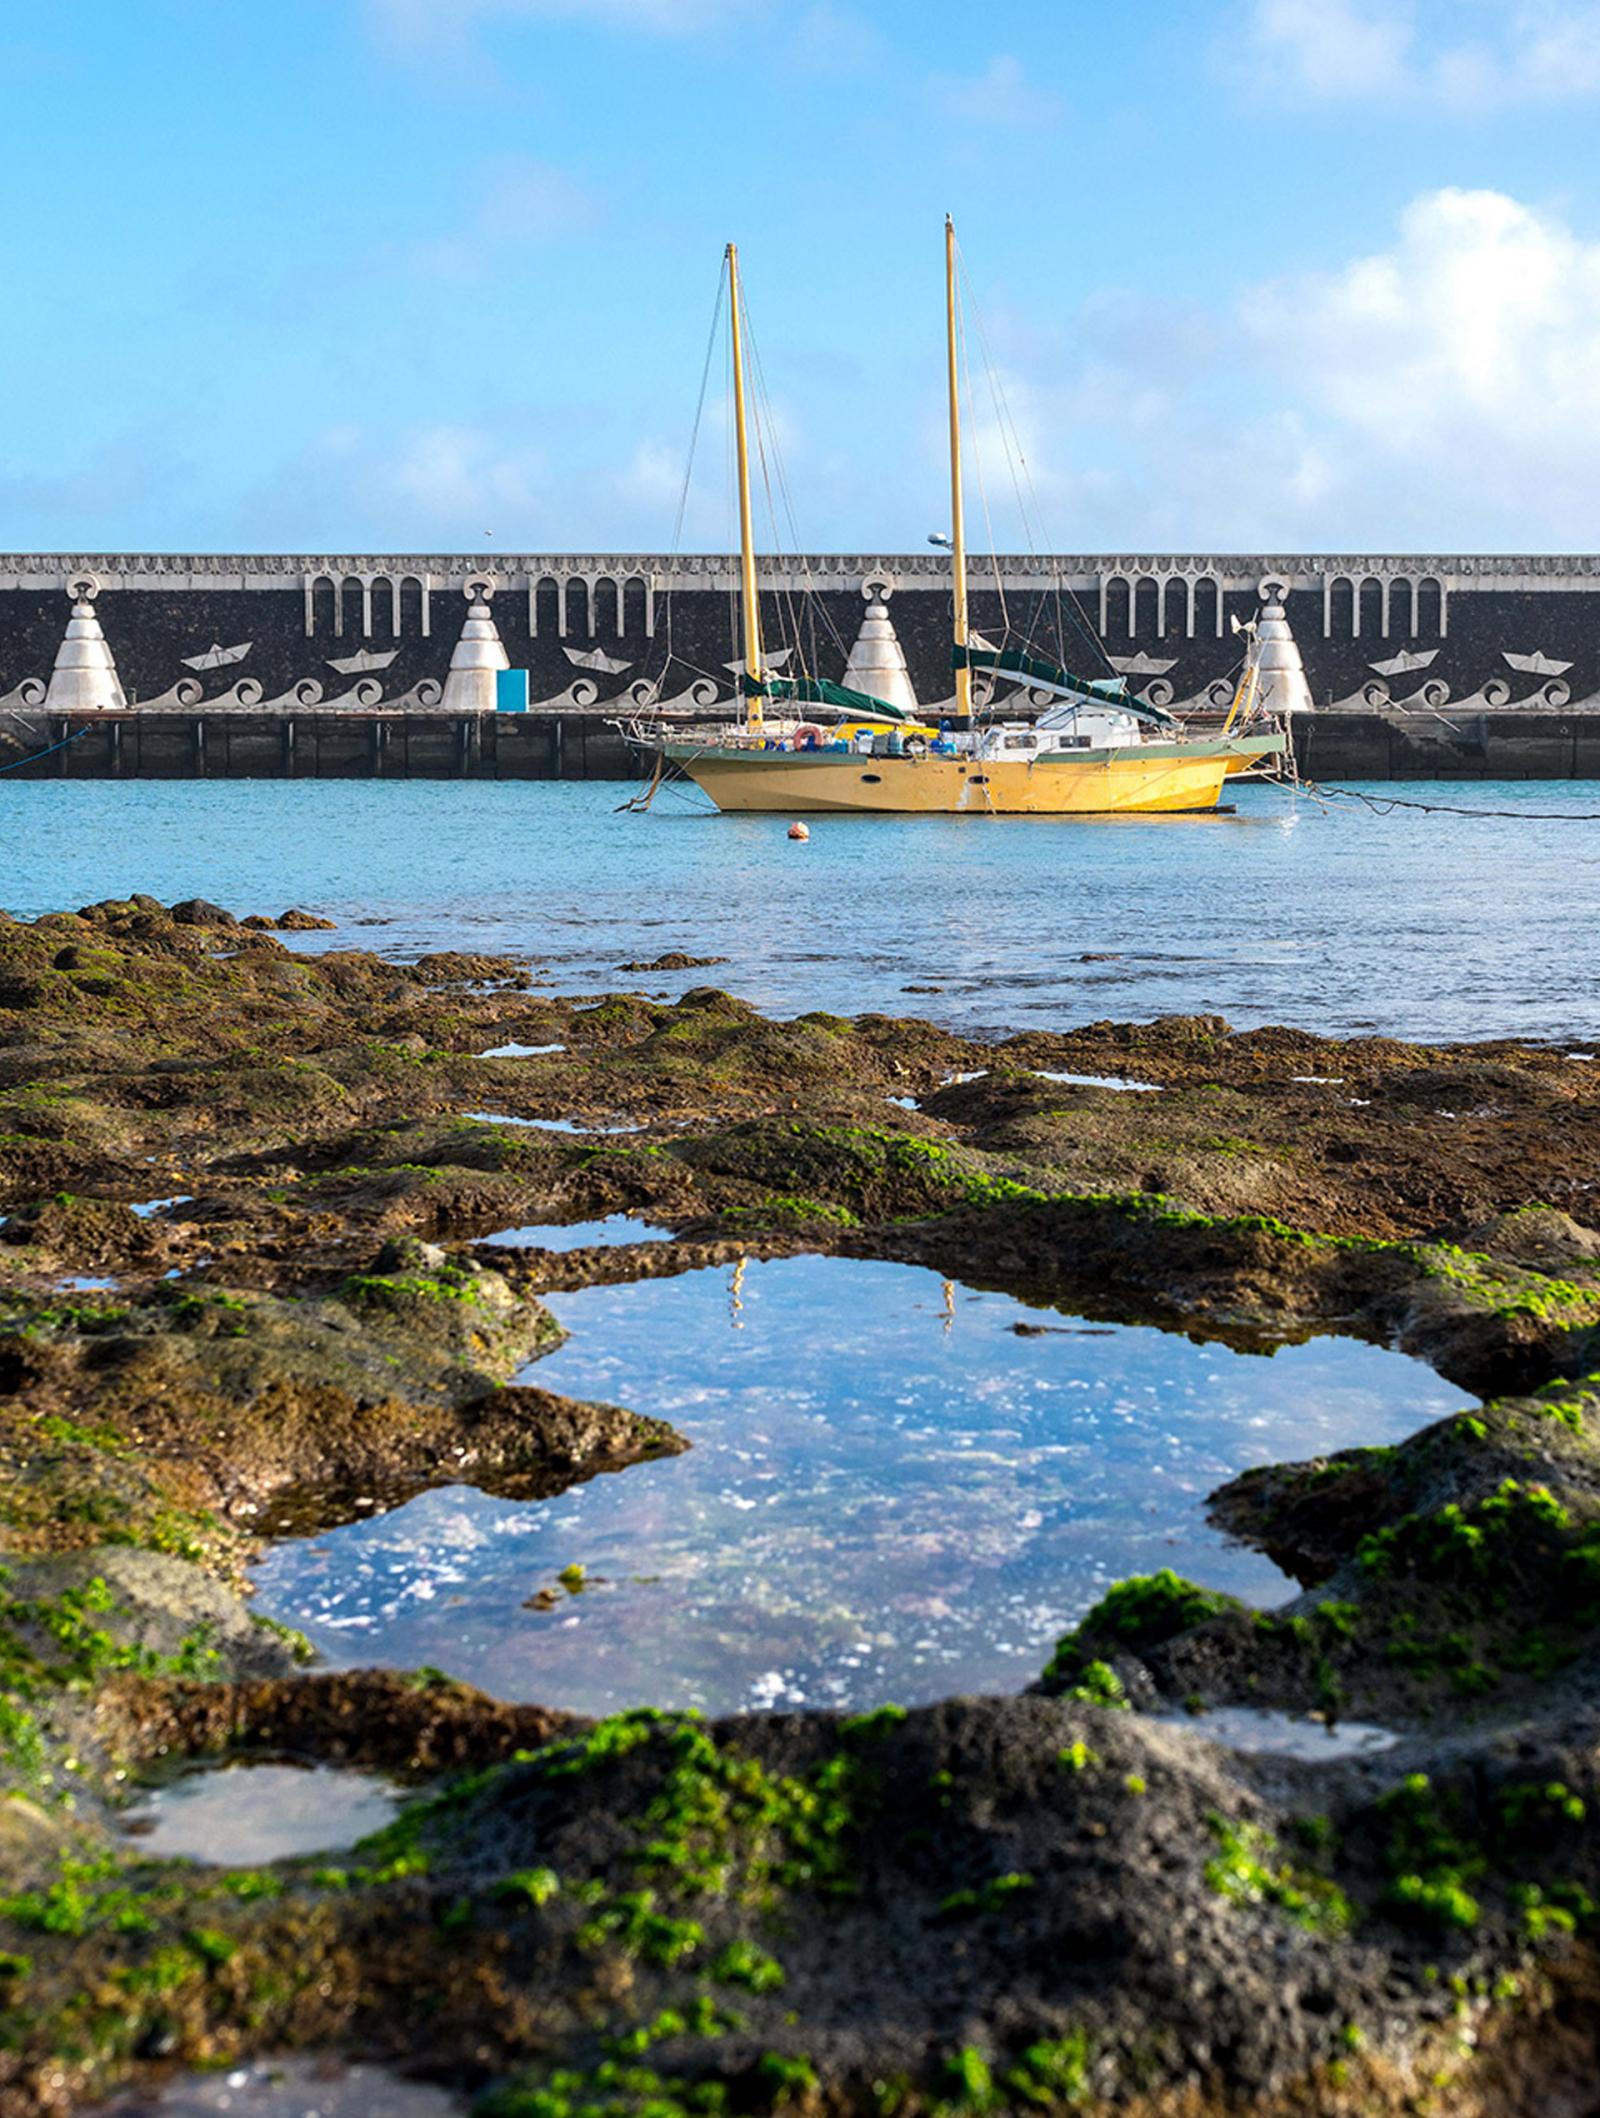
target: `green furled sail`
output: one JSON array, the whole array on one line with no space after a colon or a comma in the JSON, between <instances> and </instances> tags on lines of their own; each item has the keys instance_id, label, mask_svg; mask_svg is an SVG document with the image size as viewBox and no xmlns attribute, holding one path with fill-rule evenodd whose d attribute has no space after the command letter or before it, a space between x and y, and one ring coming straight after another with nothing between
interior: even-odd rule
<instances>
[{"instance_id":1,"label":"green furled sail","mask_svg":"<svg viewBox=\"0 0 1600 2118\"><path fill-rule=\"evenodd\" d=\"M803 704L829 706L858 717L904 722L913 718L904 709L876 697L823 679L806 677L790 678L768 675L758 685L746 676L742 681L747 694L759 692L775 700L790 700Z\"/></svg>"},{"instance_id":2,"label":"green furled sail","mask_svg":"<svg viewBox=\"0 0 1600 2118\"><path fill-rule=\"evenodd\" d=\"M1125 678L1085 679L1051 661L1016 650L998 650L974 645L958 646L952 652L953 665L996 675L1012 676L1033 687L1113 705L1162 726L1176 726L1172 715L1129 694Z\"/></svg>"}]
</instances>

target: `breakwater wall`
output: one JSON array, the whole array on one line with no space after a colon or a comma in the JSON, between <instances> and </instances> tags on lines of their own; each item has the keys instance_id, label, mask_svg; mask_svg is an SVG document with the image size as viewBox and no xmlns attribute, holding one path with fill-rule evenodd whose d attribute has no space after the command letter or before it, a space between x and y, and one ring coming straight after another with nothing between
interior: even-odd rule
<instances>
[{"instance_id":1,"label":"breakwater wall","mask_svg":"<svg viewBox=\"0 0 1600 2118\"><path fill-rule=\"evenodd\" d=\"M645 772L640 756L607 717L599 713L466 715L345 710L331 713L109 713L69 716L32 712L0 712L0 773L25 779L339 779L640 780ZM1436 713L1330 712L1295 716L1290 734L1301 774L1323 782L1441 779L1600 779L1600 712L1539 712L1527 708L1447 719Z\"/></svg>"},{"instance_id":2,"label":"breakwater wall","mask_svg":"<svg viewBox=\"0 0 1600 2118\"><path fill-rule=\"evenodd\" d=\"M390 717L461 703L444 695L471 601L481 597L511 670L524 672L533 715L563 717L589 706L621 715L655 706L701 709L736 704L735 561L722 555L554 554L454 554L220 555L62 553L0 555L0 708L127 704L156 712L385 710ZM1146 699L1184 711L1211 711L1230 697L1242 650L1233 622L1253 619L1268 595L1281 598L1319 710L1445 712L1456 721L1515 707L1531 713L1600 707L1600 556L1129 554L977 557L972 564L972 622L986 637L1028 642L1071 667L1114 667ZM934 553L826 555L760 561L764 629L773 663L840 679L870 607L887 621L918 699L930 707L951 693L949 561ZM101 632L119 695L91 700L62 690L59 666L69 617L80 595Z\"/></svg>"}]
</instances>

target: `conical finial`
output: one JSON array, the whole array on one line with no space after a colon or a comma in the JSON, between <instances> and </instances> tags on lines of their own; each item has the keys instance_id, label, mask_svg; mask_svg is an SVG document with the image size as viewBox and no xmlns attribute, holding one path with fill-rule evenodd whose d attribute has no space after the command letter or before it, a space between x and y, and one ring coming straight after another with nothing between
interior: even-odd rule
<instances>
[{"instance_id":1,"label":"conical finial","mask_svg":"<svg viewBox=\"0 0 1600 2118\"><path fill-rule=\"evenodd\" d=\"M1262 709L1277 714L1302 713L1313 710L1313 701L1302 658L1286 616L1280 588L1277 583L1263 584L1264 604L1258 624L1259 703Z\"/></svg>"},{"instance_id":2,"label":"conical finial","mask_svg":"<svg viewBox=\"0 0 1600 2118\"><path fill-rule=\"evenodd\" d=\"M850 688L866 693L913 714L919 706L909 676L906 658L887 611L886 590L874 582L862 590L868 599L868 607L844 672L843 683Z\"/></svg>"},{"instance_id":3,"label":"conical finial","mask_svg":"<svg viewBox=\"0 0 1600 2118\"><path fill-rule=\"evenodd\" d=\"M488 606L496 584L484 576L475 577L464 584L468 607L460 636L452 655L440 704L444 712L494 712L496 708L496 673L511 666Z\"/></svg>"},{"instance_id":4,"label":"conical finial","mask_svg":"<svg viewBox=\"0 0 1600 2118\"><path fill-rule=\"evenodd\" d=\"M73 608L52 671L45 698L46 709L68 712L123 710L127 703L110 649L92 605L100 586L92 575L75 576L67 585Z\"/></svg>"}]
</instances>

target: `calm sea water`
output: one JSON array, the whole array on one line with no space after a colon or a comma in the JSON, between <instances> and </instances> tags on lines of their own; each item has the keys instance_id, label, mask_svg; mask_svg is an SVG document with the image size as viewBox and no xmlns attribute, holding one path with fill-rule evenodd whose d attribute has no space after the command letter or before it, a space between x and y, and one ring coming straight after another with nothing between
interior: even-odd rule
<instances>
[{"instance_id":1,"label":"calm sea water","mask_svg":"<svg viewBox=\"0 0 1600 2118\"><path fill-rule=\"evenodd\" d=\"M772 1011L915 1011L960 1027L1003 1030L1182 1012L1222 1012L1241 1026L1274 1021L1337 1032L1371 1030L1452 1039L1505 1034L1600 1039L1600 824L1538 821L1532 812L1600 812L1600 783L1406 784L1397 794L1516 812L1509 820L1372 812L1348 801L1325 809L1264 786L1240 789L1236 817L1119 820L818 818L806 845L787 841L784 820L693 815L680 798L644 817L612 813L629 790L619 783L20 782L0 777L0 906L25 915L143 888L167 900L203 894L241 912L302 904L341 921L334 943L405 953L441 947L528 952L550 965L562 989L641 983L674 993L709 976ZM730 959L713 972L620 978L618 963L671 950Z\"/></svg>"},{"instance_id":2,"label":"calm sea water","mask_svg":"<svg viewBox=\"0 0 1600 2118\"><path fill-rule=\"evenodd\" d=\"M1095 1325L894 1264L809 1256L550 1297L572 1338L528 1369L526 1379L574 1396L609 1399L670 1419L694 1444L687 1454L599 1477L548 1502L511 1502L458 1486L426 1493L384 1516L276 1546L257 1572L261 1610L304 1629L333 1664L434 1664L499 1694L599 1714L629 1703L723 1711L807 1703L859 1707L1021 1687L1040 1671L1058 1634L1117 1578L1166 1566L1254 1601L1274 1603L1295 1591L1272 1564L1206 1527L1204 1496L1247 1465L1399 1440L1460 1401L1424 1364L1381 1348L1332 1337L1250 1356L1149 1327ZM576 1595L559 1578L571 1565L587 1569Z\"/></svg>"}]
</instances>

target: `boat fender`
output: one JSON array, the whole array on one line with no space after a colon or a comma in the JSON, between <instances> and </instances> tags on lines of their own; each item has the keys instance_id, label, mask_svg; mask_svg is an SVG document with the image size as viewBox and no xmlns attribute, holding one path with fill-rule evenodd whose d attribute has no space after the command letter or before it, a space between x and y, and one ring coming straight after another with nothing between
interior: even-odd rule
<instances>
[{"instance_id":1,"label":"boat fender","mask_svg":"<svg viewBox=\"0 0 1600 2118\"><path fill-rule=\"evenodd\" d=\"M816 749L824 747L825 737L823 729L815 724L799 724L793 732L793 744L796 751L803 750Z\"/></svg>"},{"instance_id":2,"label":"boat fender","mask_svg":"<svg viewBox=\"0 0 1600 2118\"><path fill-rule=\"evenodd\" d=\"M810 835L808 827L804 823L796 821L789 825L787 835L790 840L799 841L809 840Z\"/></svg>"}]
</instances>

